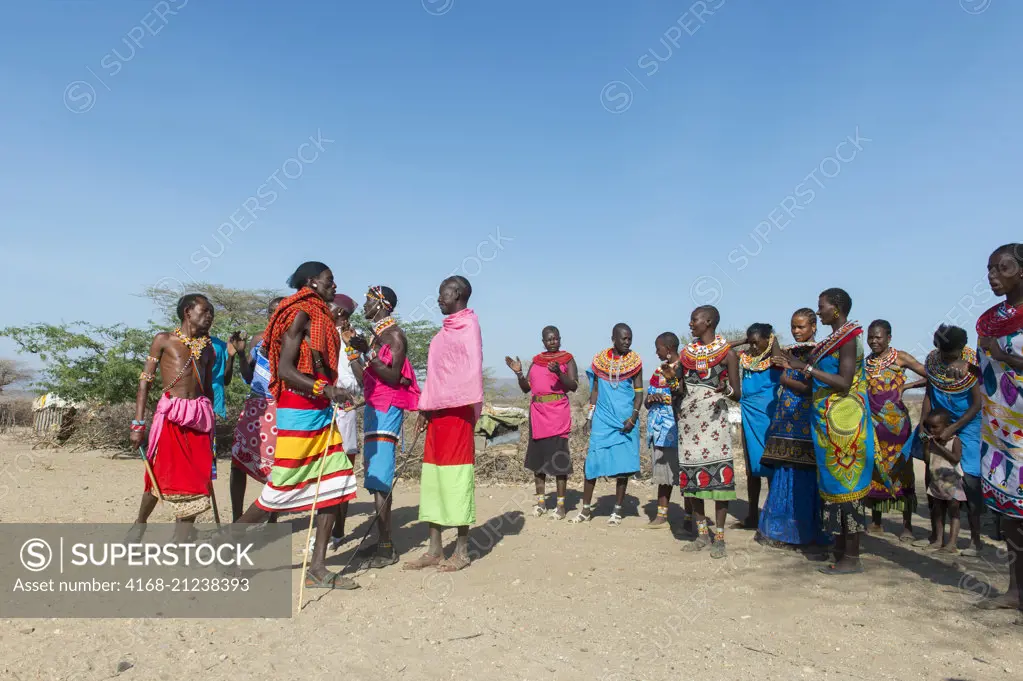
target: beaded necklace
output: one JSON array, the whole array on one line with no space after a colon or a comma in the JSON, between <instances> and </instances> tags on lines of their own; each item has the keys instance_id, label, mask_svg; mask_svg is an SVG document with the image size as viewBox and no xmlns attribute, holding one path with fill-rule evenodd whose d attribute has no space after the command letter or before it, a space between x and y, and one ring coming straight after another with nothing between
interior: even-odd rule
<instances>
[{"instance_id":1,"label":"beaded necklace","mask_svg":"<svg viewBox=\"0 0 1023 681\"><path fill-rule=\"evenodd\" d=\"M596 354L592 363L592 367L597 375L606 378L613 388L617 388L622 381L630 379L642 369L642 361L637 353L630 351L616 359L613 347L607 350Z\"/></svg>"},{"instance_id":2,"label":"beaded necklace","mask_svg":"<svg viewBox=\"0 0 1023 681\"><path fill-rule=\"evenodd\" d=\"M378 336L385 330L396 325L396 320L391 316L388 316L373 325L373 335Z\"/></svg>"},{"instance_id":3,"label":"beaded necklace","mask_svg":"<svg viewBox=\"0 0 1023 681\"><path fill-rule=\"evenodd\" d=\"M977 381L976 377L971 371L961 378L952 375L949 371L950 366L942 362L939 350L933 350L926 359L925 364L928 379L937 388L943 392L950 393L957 393L964 392L972 388ZM960 358L971 366L977 366L977 358L976 353L971 347L964 347Z\"/></svg>"},{"instance_id":4,"label":"beaded necklace","mask_svg":"<svg viewBox=\"0 0 1023 681\"><path fill-rule=\"evenodd\" d=\"M896 363L898 356L898 352L894 347L890 347L885 352L879 355L874 355L868 356L865 360L867 374L873 377L879 376L884 371Z\"/></svg>"},{"instance_id":5,"label":"beaded necklace","mask_svg":"<svg viewBox=\"0 0 1023 681\"><path fill-rule=\"evenodd\" d=\"M197 338L184 335L180 328L176 328L174 332L175 336L189 349L192 357L196 359L200 357L202 352L209 343L210 339L209 335Z\"/></svg>"},{"instance_id":6,"label":"beaded necklace","mask_svg":"<svg viewBox=\"0 0 1023 681\"><path fill-rule=\"evenodd\" d=\"M1023 328L1023 308L1017 308L1013 306L1006 300L983 313L975 324L979 336L990 337L1003 337L1011 334Z\"/></svg>"},{"instance_id":7,"label":"beaded necklace","mask_svg":"<svg viewBox=\"0 0 1023 681\"><path fill-rule=\"evenodd\" d=\"M740 354L740 364L742 369L753 372L759 372L767 369L770 365L770 357L775 341L775 335L771 334L767 347L761 354L752 357L748 352L744 351Z\"/></svg>"},{"instance_id":8,"label":"beaded necklace","mask_svg":"<svg viewBox=\"0 0 1023 681\"><path fill-rule=\"evenodd\" d=\"M721 335L715 335L714 340L709 344L702 344L697 340L686 345L683 350L681 356L682 365L687 369L697 371L703 379L709 375L709 370L721 362L732 348L727 340Z\"/></svg>"},{"instance_id":9,"label":"beaded necklace","mask_svg":"<svg viewBox=\"0 0 1023 681\"><path fill-rule=\"evenodd\" d=\"M848 321L833 332L824 340L816 344L807 361L808 365L813 366L817 361L830 354L853 335L858 335L862 330L858 323L854 321Z\"/></svg>"}]
</instances>

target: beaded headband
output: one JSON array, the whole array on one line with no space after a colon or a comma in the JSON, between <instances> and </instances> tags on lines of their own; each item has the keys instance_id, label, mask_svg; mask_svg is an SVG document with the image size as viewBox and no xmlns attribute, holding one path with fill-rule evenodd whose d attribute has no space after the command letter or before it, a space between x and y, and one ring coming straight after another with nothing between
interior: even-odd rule
<instances>
[{"instance_id":1,"label":"beaded headband","mask_svg":"<svg viewBox=\"0 0 1023 681\"><path fill-rule=\"evenodd\" d=\"M385 297L381 286L371 286L367 292L367 296L379 301L390 311L392 307L391 303Z\"/></svg>"}]
</instances>

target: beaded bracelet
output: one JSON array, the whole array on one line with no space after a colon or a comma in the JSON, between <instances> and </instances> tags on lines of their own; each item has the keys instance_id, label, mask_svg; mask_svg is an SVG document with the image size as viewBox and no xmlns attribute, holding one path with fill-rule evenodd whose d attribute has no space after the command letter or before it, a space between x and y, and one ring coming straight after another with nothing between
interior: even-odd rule
<instances>
[{"instance_id":1,"label":"beaded bracelet","mask_svg":"<svg viewBox=\"0 0 1023 681\"><path fill-rule=\"evenodd\" d=\"M323 394L325 386L326 386L328 382L322 379L318 379L314 381L312 389L312 394L315 396L320 396Z\"/></svg>"},{"instance_id":2,"label":"beaded bracelet","mask_svg":"<svg viewBox=\"0 0 1023 681\"><path fill-rule=\"evenodd\" d=\"M345 349L348 361L350 362L358 360L360 357L361 353L351 348L347 348Z\"/></svg>"},{"instance_id":3,"label":"beaded bracelet","mask_svg":"<svg viewBox=\"0 0 1023 681\"><path fill-rule=\"evenodd\" d=\"M142 371L139 378L144 381L148 383L152 383L155 379L155 375L144 371Z\"/></svg>"},{"instance_id":4,"label":"beaded bracelet","mask_svg":"<svg viewBox=\"0 0 1023 681\"><path fill-rule=\"evenodd\" d=\"M595 405L591 404L589 406L588 413L586 418L587 420L591 420L593 416L593 414L595 410Z\"/></svg>"}]
</instances>

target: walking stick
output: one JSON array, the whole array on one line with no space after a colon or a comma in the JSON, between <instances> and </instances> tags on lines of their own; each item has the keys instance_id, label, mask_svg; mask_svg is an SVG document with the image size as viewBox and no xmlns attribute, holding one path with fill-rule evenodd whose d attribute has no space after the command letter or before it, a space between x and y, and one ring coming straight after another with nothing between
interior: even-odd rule
<instances>
[{"instance_id":1,"label":"walking stick","mask_svg":"<svg viewBox=\"0 0 1023 681\"><path fill-rule=\"evenodd\" d=\"M215 520L218 530L221 529L221 522L215 493L212 480L211 480L209 484L209 492L211 497L212 507L213 512Z\"/></svg>"},{"instance_id":2,"label":"walking stick","mask_svg":"<svg viewBox=\"0 0 1023 681\"><path fill-rule=\"evenodd\" d=\"M318 500L318 495L327 457L337 416L337 410L331 406L332 416L324 451L321 457L321 461L314 493L314 498L310 512L309 522L305 544L306 548L302 567L298 608L300 612L303 606L304 590L304 583L306 576L308 562L311 551L309 549L309 544L312 534L316 512L316 507Z\"/></svg>"},{"instance_id":3,"label":"walking stick","mask_svg":"<svg viewBox=\"0 0 1023 681\"><path fill-rule=\"evenodd\" d=\"M164 501L156 479L146 454L141 445L140 445L137 450L139 454L144 462L146 470L152 484L152 488L156 496L160 502Z\"/></svg>"}]
</instances>

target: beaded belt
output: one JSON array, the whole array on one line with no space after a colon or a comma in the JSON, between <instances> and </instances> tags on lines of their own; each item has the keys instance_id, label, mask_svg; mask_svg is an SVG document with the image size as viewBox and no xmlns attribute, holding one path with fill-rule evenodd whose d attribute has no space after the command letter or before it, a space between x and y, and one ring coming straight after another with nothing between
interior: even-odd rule
<instances>
[{"instance_id":1,"label":"beaded belt","mask_svg":"<svg viewBox=\"0 0 1023 681\"><path fill-rule=\"evenodd\" d=\"M567 395L563 394L546 394L544 395L537 395L533 396L532 401L538 403L546 403L567 399Z\"/></svg>"}]
</instances>

